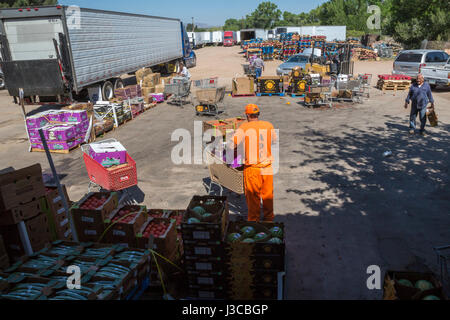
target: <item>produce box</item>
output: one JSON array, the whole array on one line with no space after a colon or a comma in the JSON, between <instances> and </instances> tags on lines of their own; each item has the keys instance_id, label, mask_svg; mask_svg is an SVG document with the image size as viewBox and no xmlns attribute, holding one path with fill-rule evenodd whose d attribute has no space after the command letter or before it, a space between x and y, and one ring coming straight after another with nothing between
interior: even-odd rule
<instances>
[{"instance_id":1,"label":"produce box","mask_svg":"<svg viewBox=\"0 0 450 320\"><path fill-rule=\"evenodd\" d=\"M126 158L127 152L123 145L119 142L110 142L112 143L91 144L89 152L90 157L94 159L104 167L109 167L117 165L126 164Z\"/></svg>"},{"instance_id":2,"label":"produce box","mask_svg":"<svg viewBox=\"0 0 450 320\"><path fill-rule=\"evenodd\" d=\"M129 90L130 94L128 97L131 98L139 97L142 96L142 91L140 85L131 85L126 87L123 89Z\"/></svg>"},{"instance_id":3,"label":"produce box","mask_svg":"<svg viewBox=\"0 0 450 320\"><path fill-rule=\"evenodd\" d=\"M158 94L163 94L165 90L165 85L161 84L159 84L155 86L155 93Z\"/></svg>"},{"instance_id":4,"label":"produce box","mask_svg":"<svg viewBox=\"0 0 450 320\"><path fill-rule=\"evenodd\" d=\"M187 257L207 257L205 258L214 257L225 257L224 243L220 241L205 241L191 240L187 240L183 242L184 255Z\"/></svg>"},{"instance_id":5,"label":"produce box","mask_svg":"<svg viewBox=\"0 0 450 320\"><path fill-rule=\"evenodd\" d=\"M48 141L48 143L47 143L50 150L67 150L65 151L70 150L74 148L80 144L80 141L76 139L68 141Z\"/></svg>"},{"instance_id":6,"label":"produce box","mask_svg":"<svg viewBox=\"0 0 450 320\"><path fill-rule=\"evenodd\" d=\"M32 116L27 118L26 123L28 129L37 129L41 128L45 126L49 123L49 120L45 117L41 115L35 115L37 116Z\"/></svg>"},{"instance_id":7,"label":"produce box","mask_svg":"<svg viewBox=\"0 0 450 320\"><path fill-rule=\"evenodd\" d=\"M125 100L132 97L131 88L118 88L114 90L114 95L118 98L124 100Z\"/></svg>"},{"instance_id":8,"label":"produce box","mask_svg":"<svg viewBox=\"0 0 450 320\"><path fill-rule=\"evenodd\" d=\"M182 224L182 232L183 242L187 240L201 240L220 241L224 239L229 218L229 210L227 197L209 196L194 196L189 205ZM209 212L210 216L205 215Z\"/></svg>"},{"instance_id":9,"label":"produce box","mask_svg":"<svg viewBox=\"0 0 450 320\"><path fill-rule=\"evenodd\" d=\"M52 141L63 141L70 140L76 137L76 131L74 127L70 125L58 125L60 126L55 126L48 130L48 139Z\"/></svg>"},{"instance_id":10,"label":"produce box","mask_svg":"<svg viewBox=\"0 0 450 320\"><path fill-rule=\"evenodd\" d=\"M171 221L175 223L177 230L181 230L181 226L183 221L184 216L186 212L185 210L163 210L163 211L165 214L165 218L171 219ZM149 210L150 213L154 212L152 211L154 210Z\"/></svg>"},{"instance_id":11,"label":"produce box","mask_svg":"<svg viewBox=\"0 0 450 320\"><path fill-rule=\"evenodd\" d=\"M147 97L150 95L154 94L155 92L155 87L153 86L148 87L144 86L142 89L142 96Z\"/></svg>"},{"instance_id":12,"label":"produce box","mask_svg":"<svg viewBox=\"0 0 450 320\"><path fill-rule=\"evenodd\" d=\"M22 221L33 218L42 212L43 208L41 207L40 200L36 200L22 205L6 211L0 212L0 226L9 225L14 225L19 223Z\"/></svg>"},{"instance_id":13,"label":"produce box","mask_svg":"<svg viewBox=\"0 0 450 320\"><path fill-rule=\"evenodd\" d=\"M227 131L231 130L235 130L235 125L233 122L225 120L213 120L211 121L203 122L203 132L207 132L209 130L213 130L213 136L217 137L219 134L226 138Z\"/></svg>"},{"instance_id":14,"label":"produce box","mask_svg":"<svg viewBox=\"0 0 450 320\"><path fill-rule=\"evenodd\" d=\"M47 215L41 212L39 215L30 219L24 222L27 230L28 236L32 245L34 243L45 242L51 242L51 234L48 221Z\"/></svg>"},{"instance_id":15,"label":"produce box","mask_svg":"<svg viewBox=\"0 0 450 320\"><path fill-rule=\"evenodd\" d=\"M20 293L23 299L30 300L47 300L49 296L53 294L55 287L58 286L58 281L37 277L29 277L18 274L13 274L6 280L9 285L9 289L3 293L2 298L8 300L18 300L15 294ZM59 283L59 287L63 284ZM24 288L23 286L26 284Z\"/></svg>"},{"instance_id":16,"label":"produce box","mask_svg":"<svg viewBox=\"0 0 450 320\"><path fill-rule=\"evenodd\" d=\"M151 69L149 68L142 68L135 72L137 82L138 84L147 76L153 73Z\"/></svg>"},{"instance_id":17,"label":"produce box","mask_svg":"<svg viewBox=\"0 0 450 320\"><path fill-rule=\"evenodd\" d=\"M237 160L233 165L229 165L223 160L218 158L208 151L206 151L207 160L209 164L208 166L210 173L210 177L212 181L218 183L222 186L238 194L244 194L244 179L243 166L239 165Z\"/></svg>"},{"instance_id":18,"label":"produce box","mask_svg":"<svg viewBox=\"0 0 450 320\"><path fill-rule=\"evenodd\" d=\"M100 192L98 193L90 193L86 195L78 202L74 204L70 210L73 218L79 241L86 242L98 242L105 230L105 226L104 222L108 217L118 206L118 195L114 192Z\"/></svg>"},{"instance_id":19,"label":"produce box","mask_svg":"<svg viewBox=\"0 0 450 320\"><path fill-rule=\"evenodd\" d=\"M156 100L156 102L160 103L165 101L164 96L164 94L162 93L153 93L149 94Z\"/></svg>"},{"instance_id":20,"label":"produce box","mask_svg":"<svg viewBox=\"0 0 450 320\"><path fill-rule=\"evenodd\" d=\"M224 286L220 286L198 285L197 286L193 286L189 288L188 293L190 298L205 300L223 300L227 298L226 295L226 290Z\"/></svg>"},{"instance_id":21,"label":"produce box","mask_svg":"<svg viewBox=\"0 0 450 320\"><path fill-rule=\"evenodd\" d=\"M161 77L159 73L154 73L146 76L145 77L143 80L143 84L141 84L145 87L155 87L160 84L160 79Z\"/></svg>"},{"instance_id":22,"label":"produce box","mask_svg":"<svg viewBox=\"0 0 450 320\"><path fill-rule=\"evenodd\" d=\"M65 111L63 115L63 120L61 121L68 123L81 123L88 120L88 114L86 110L75 110L71 111Z\"/></svg>"},{"instance_id":23,"label":"produce box","mask_svg":"<svg viewBox=\"0 0 450 320\"><path fill-rule=\"evenodd\" d=\"M387 271L385 276L384 285L384 300L421 300L431 296L435 296L438 295L438 298L443 298L442 285L435 275L431 273L405 272L400 271Z\"/></svg>"},{"instance_id":24,"label":"produce box","mask_svg":"<svg viewBox=\"0 0 450 320\"><path fill-rule=\"evenodd\" d=\"M252 78L243 77L239 78L234 78L232 82L232 94L235 95L254 95L255 91L254 86L254 79Z\"/></svg>"},{"instance_id":25,"label":"produce box","mask_svg":"<svg viewBox=\"0 0 450 320\"><path fill-rule=\"evenodd\" d=\"M223 272L219 272L213 273L197 271L188 271L187 274L188 283L188 287L194 289L198 288L198 286L206 286L204 285L213 286L226 286L227 282L227 278Z\"/></svg>"},{"instance_id":26,"label":"produce box","mask_svg":"<svg viewBox=\"0 0 450 320\"><path fill-rule=\"evenodd\" d=\"M40 164L37 164L30 167L1 174L0 175L0 211L5 211L37 200L45 195L45 190L42 175L42 170Z\"/></svg>"},{"instance_id":27,"label":"produce box","mask_svg":"<svg viewBox=\"0 0 450 320\"><path fill-rule=\"evenodd\" d=\"M270 93L274 94L283 92L283 81L281 77L277 76L262 76L256 80L257 82L257 92L260 93L265 93L269 94Z\"/></svg>"},{"instance_id":28,"label":"produce box","mask_svg":"<svg viewBox=\"0 0 450 320\"><path fill-rule=\"evenodd\" d=\"M226 270L226 261L221 257L216 257L212 256L206 257L198 257L194 256L186 257L185 255L184 265L187 272L191 271L194 272L222 273Z\"/></svg>"},{"instance_id":29,"label":"produce box","mask_svg":"<svg viewBox=\"0 0 450 320\"><path fill-rule=\"evenodd\" d=\"M139 233L143 225L148 219L146 206L126 205L122 205L111 213L105 221L106 224L108 224L107 231L105 238L106 242L117 244L115 243L125 244L130 247L136 247L136 237Z\"/></svg>"},{"instance_id":30,"label":"produce box","mask_svg":"<svg viewBox=\"0 0 450 320\"><path fill-rule=\"evenodd\" d=\"M175 251L177 243L177 233L175 223L165 218L149 218L144 224L141 229L137 237L137 247L143 249L147 249L151 248L163 256L167 256L171 254Z\"/></svg>"}]
</instances>

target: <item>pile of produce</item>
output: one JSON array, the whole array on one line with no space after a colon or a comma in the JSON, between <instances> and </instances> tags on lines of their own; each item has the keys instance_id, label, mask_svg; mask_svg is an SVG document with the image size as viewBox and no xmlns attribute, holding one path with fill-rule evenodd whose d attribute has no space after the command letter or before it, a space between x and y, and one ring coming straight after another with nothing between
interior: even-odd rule
<instances>
[{"instance_id":1,"label":"pile of produce","mask_svg":"<svg viewBox=\"0 0 450 320\"><path fill-rule=\"evenodd\" d=\"M146 228L143 234L144 239L145 238L149 238L151 234L152 235L156 238L160 238L165 236L167 231L170 226L170 223L152 221L149 224Z\"/></svg>"},{"instance_id":2,"label":"pile of produce","mask_svg":"<svg viewBox=\"0 0 450 320\"><path fill-rule=\"evenodd\" d=\"M241 229L239 233L230 233L227 239L229 243L235 243L239 242L246 243L263 243L282 244L284 235L283 230L279 227L274 227L269 230L269 233L263 232L258 233L254 227L250 226L246 226Z\"/></svg>"},{"instance_id":3,"label":"pile of produce","mask_svg":"<svg viewBox=\"0 0 450 320\"><path fill-rule=\"evenodd\" d=\"M94 195L86 200L80 207L80 209L90 210L94 210L99 208L101 207L107 202L108 198L104 195L103 195L99 197Z\"/></svg>"}]
</instances>

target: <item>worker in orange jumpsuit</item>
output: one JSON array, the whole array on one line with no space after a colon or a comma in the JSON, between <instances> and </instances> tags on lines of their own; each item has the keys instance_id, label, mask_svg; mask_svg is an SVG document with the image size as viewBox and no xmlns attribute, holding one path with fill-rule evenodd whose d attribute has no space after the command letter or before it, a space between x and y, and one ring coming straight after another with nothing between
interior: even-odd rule
<instances>
[{"instance_id":1,"label":"worker in orange jumpsuit","mask_svg":"<svg viewBox=\"0 0 450 320\"><path fill-rule=\"evenodd\" d=\"M246 114L248 122L242 124L233 136L234 144L236 147L244 143L245 149L244 186L248 209L248 221L259 222L261 217L261 201L263 206L264 222L273 222L274 218L274 196L273 167L272 144L277 138L273 125L269 122L259 120L260 110L257 105L251 104L246 107Z\"/></svg>"}]
</instances>

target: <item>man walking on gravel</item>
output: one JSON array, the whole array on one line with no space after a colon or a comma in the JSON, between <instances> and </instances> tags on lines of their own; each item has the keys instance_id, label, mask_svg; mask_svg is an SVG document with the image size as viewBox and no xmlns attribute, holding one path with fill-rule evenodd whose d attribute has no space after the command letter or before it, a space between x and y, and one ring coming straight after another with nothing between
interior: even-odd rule
<instances>
[{"instance_id":1,"label":"man walking on gravel","mask_svg":"<svg viewBox=\"0 0 450 320\"><path fill-rule=\"evenodd\" d=\"M418 113L419 115L421 124L420 129L420 133L422 136L426 136L425 130L427 119L427 106L430 101L431 103L430 111L434 110L434 101L431 90L429 84L425 82L422 74L419 74L417 78L417 82L412 85L408 94L405 105L405 109L407 109L409 105L410 101L412 101L412 104L410 118L410 133L411 135L415 134L416 126L416 120Z\"/></svg>"}]
</instances>

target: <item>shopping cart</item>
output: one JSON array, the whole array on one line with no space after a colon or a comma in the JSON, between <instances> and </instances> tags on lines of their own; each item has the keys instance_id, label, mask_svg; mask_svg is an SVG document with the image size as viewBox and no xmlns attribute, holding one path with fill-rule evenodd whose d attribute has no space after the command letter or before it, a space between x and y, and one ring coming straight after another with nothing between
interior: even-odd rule
<instances>
[{"instance_id":1,"label":"shopping cart","mask_svg":"<svg viewBox=\"0 0 450 320\"><path fill-rule=\"evenodd\" d=\"M362 83L362 79L355 79L357 80L339 81L336 84L336 89L340 92L336 100L341 101L357 103L363 103L363 95L364 89Z\"/></svg>"},{"instance_id":2,"label":"shopping cart","mask_svg":"<svg viewBox=\"0 0 450 320\"><path fill-rule=\"evenodd\" d=\"M306 87L305 98L304 105L310 107L308 106L313 106L328 105L332 109L332 91L335 85L335 84L332 80L329 84L325 85L310 85Z\"/></svg>"},{"instance_id":3,"label":"shopping cart","mask_svg":"<svg viewBox=\"0 0 450 320\"><path fill-rule=\"evenodd\" d=\"M218 84L218 77L211 77L213 78L209 78L200 80L193 80L194 87L199 88L205 89L208 88L217 88Z\"/></svg>"},{"instance_id":4,"label":"shopping cart","mask_svg":"<svg viewBox=\"0 0 450 320\"><path fill-rule=\"evenodd\" d=\"M88 189L90 191L101 189L109 191L127 191L125 190L138 184L136 162L127 153L126 164L117 166L110 168L106 168L104 167L89 155L91 145L116 142L116 139L108 139L102 141L84 145L82 147L83 157L90 181Z\"/></svg>"},{"instance_id":5,"label":"shopping cart","mask_svg":"<svg viewBox=\"0 0 450 320\"><path fill-rule=\"evenodd\" d=\"M166 84L165 87L164 94L167 96L172 96L168 103L178 105L181 107L185 104L188 103L192 104L192 100L190 96L191 90L191 82L188 78L180 77L174 77L171 84Z\"/></svg>"},{"instance_id":6,"label":"shopping cart","mask_svg":"<svg viewBox=\"0 0 450 320\"><path fill-rule=\"evenodd\" d=\"M361 82L361 93L363 97L369 99L370 97L370 91L372 80L372 74L361 74L360 73L359 78Z\"/></svg>"},{"instance_id":7,"label":"shopping cart","mask_svg":"<svg viewBox=\"0 0 450 320\"><path fill-rule=\"evenodd\" d=\"M244 70L244 74L248 76L256 77L256 69L252 66L249 64L246 64L242 65L242 66Z\"/></svg>"},{"instance_id":8,"label":"shopping cart","mask_svg":"<svg viewBox=\"0 0 450 320\"><path fill-rule=\"evenodd\" d=\"M225 95L225 87L220 87L218 88L201 89L196 91L196 99L198 102L196 105L196 115L203 115L216 116L220 114L219 107L219 103L223 102Z\"/></svg>"}]
</instances>

